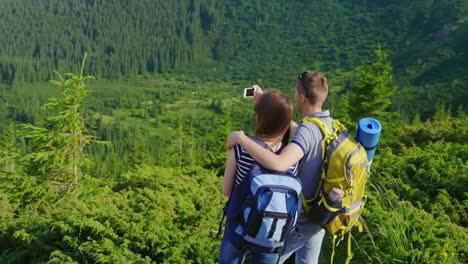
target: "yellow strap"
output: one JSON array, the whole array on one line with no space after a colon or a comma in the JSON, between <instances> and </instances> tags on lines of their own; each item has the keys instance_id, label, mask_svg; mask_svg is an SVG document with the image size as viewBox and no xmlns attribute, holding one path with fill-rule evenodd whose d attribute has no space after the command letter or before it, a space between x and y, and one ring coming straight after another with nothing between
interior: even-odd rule
<instances>
[{"instance_id":1,"label":"yellow strap","mask_svg":"<svg viewBox=\"0 0 468 264\"><path fill-rule=\"evenodd\" d=\"M325 140L323 140L321 144L322 151L320 152L322 152L321 155L322 160L326 159L325 158Z\"/></svg>"},{"instance_id":2,"label":"yellow strap","mask_svg":"<svg viewBox=\"0 0 468 264\"><path fill-rule=\"evenodd\" d=\"M323 180L321 180L320 179L319 184L316 190L315 194L311 200L308 201L315 201L322 192L322 190ZM322 179L326 177L325 171L322 168Z\"/></svg>"},{"instance_id":3,"label":"yellow strap","mask_svg":"<svg viewBox=\"0 0 468 264\"><path fill-rule=\"evenodd\" d=\"M308 205L308 201L305 198L302 192L300 193L302 202L304 208L304 212L307 214L308 214L311 208L312 207Z\"/></svg>"},{"instance_id":4,"label":"yellow strap","mask_svg":"<svg viewBox=\"0 0 468 264\"><path fill-rule=\"evenodd\" d=\"M363 227L361 222L359 220L358 223L358 228L359 232L363 232Z\"/></svg>"},{"instance_id":5,"label":"yellow strap","mask_svg":"<svg viewBox=\"0 0 468 264\"><path fill-rule=\"evenodd\" d=\"M339 208L335 208L330 206L327 202L324 196L323 195L320 201L321 203L323 200L323 203L327 210L332 211L330 212L335 212L341 209Z\"/></svg>"},{"instance_id":6,"label":"yellow strap","mask_svg":"<svg viewBox=\"0 0 468 264\"><path fill-rule=\"evenodd\" d=\"M335 119L333 119L332 123L334 131L335 129L335 134L341 133L345 130L346 130L345 126L338 121L340 120Z\"/></svg>"},{"instance_id":7,"label":"yellow strap","mask_svg":"<svg viewBox=\"0 0 468 264\"><path fill-rule=\"evenodd\" d=\"M349 229L349 228L345 226L342 226L340 227L341 231L340 235L342 236L340 241L344 240L344 237L346 233Z\"/></svg>"},{"instance_id":8,"label":"yellow strap","mask_svg":"<svg viewBox=\"0 0 468 264\"><path fill-rule=\"evenodd\" d=\"M341 178L332 179L328 179L327 182L338 182L346 180L346 178L344 177L339 177Z\"/></svg>"},{"instance_id":9,"label":"yellow strap","mask_svg":"<svg viewBox=\"0 0 468 264\"><path fill-rule=\"evenodd\" d=\"M338 137L338 132L340 133L343 131L339 131L339 128L336 123L335 120L332 120L332 126L334 131L333 132L335 133L333 133L336 138Z\"/></svg>"},{"instance_id":10,"label":"yellow strap","mask_svg":"<svg viewBox=\"0 0 468 264\"><path fill-rule=\"evenodd\" d=\"M341 234L341 238L337 241L336 246L338 247L340 243L340 242L344 240L344 233L346 232L342 232ZM341 229L343 229L342 227Z\"/></svg>"},{"instance_id":11,"label":"yellow strap","mask_svg":"<svg viewBox=\"0 0 468 264\"><path fill-rule=\"evenodd\" d=\"M316 124L322 132L324 136L324 138L330 136L334 135L333 134L331 130L325 122L325 121L318 117L312 116L314 117L306 117L303 119L303 123L308 122L312 122Z\"/></svg>"},{"instance_id":12,"label":"yellow strap","mask_svg":"<svg viewBox=\"0 0 468 264\"><path fill-rule=\"evenodd\" d=\"M353 256L352 257L351 246L351 230L348 235L348 246L347 248L348 254L345 264L349 264L349 263L351 260Z\"/></svg>"},{"instance_id":13,"label":"yellow strap","mask_svg":"<svg viewBox=\"0 0 468 264\"><path fill-rule=\"evenodd\" d=\"M329 126L328 126L324 120L318 117L312 116L314 117L305 117L302 121L303 123L310 122L316 124L321 131L324 137L321 143L321 152L322 150L321 157L324 164L328 163L328 158L326 154L327 149L329 145L333 140L337 139L337 137L336 130L334 134ZM327 177L325 169L321 168L321 180L318 187L316 192L312 200L316 200L321 192L322 184L323 179L326 179ZM336 124L340 124L338 120Z\"/></svg>"},{"instance_id":14,"label":"yellow strap","mask_svg":"<svg viewBox=\"0 0 468 264\"><path fill-rule=\"evenodd\" d=\"M331 256L330 263L333 264L334 254L335 256L335 251L336 243L335 245L336 237L338 236L334 235L333 234L332 248L332 252Z\"/></svg>"}]
</instances>

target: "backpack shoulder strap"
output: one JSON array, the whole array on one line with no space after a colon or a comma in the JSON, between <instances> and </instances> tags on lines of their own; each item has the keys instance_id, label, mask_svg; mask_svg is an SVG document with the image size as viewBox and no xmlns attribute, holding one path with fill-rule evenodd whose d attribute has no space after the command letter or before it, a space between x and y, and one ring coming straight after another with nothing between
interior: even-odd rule
<instances>
[{"instance_id":1,"label":"backpack shoulder strap","mask_svg":"<svg viewBox=\"0 0 468 264\"><path fill-rule=\"evenodd\" d=\"M261 140L253 137L251 136L248 137L259 145L270 150L271 151L266 143L265 143Z\"/></svg>"},{"instance_id":2,"label":"backpack shoulder strap","mask_svg":"<svg viewBox=\"0 0 468 264\"><path fill-rule=\"evenodd\" d=\"M335 132L335 134L337 134L341 133L346 130L346 128L339 120L335 119L333 119L332 124L333 128Z\"/></svg>"},{"instance_id":3,"label":"backpack shoulder strap","mask_svg":"<svg viewBox=\"0 0 468 264\"><path fill-rule=\"evenodd\" d=\"M325 148L334 140L337 138L337 130L333 131L330 128L324 120L318 117L314 116L310 117L306 117L303 119L303 123L307 122L311 122L317 125L317 126L320 130L321 131L324 138L322 142L322 159L325 158L324 153ZM335 126L335 122L333 122L333 126Z\"/></svg>"},{"instance_id":4,"label":"backpack shoulder strap","mask_svg":"<svg viewBox=\"0 0 468 264\"><path fill-rule=\"evenodd\" d=\"M311 122L317 125L321 131L324 137L321 143L321 159L323 160L323 164L321 170L321 180L319 183L318 190L322 189L323 182L327 176L326 171L326 167L328 163L327 151L328 147L332 141L338 138L337 133L342 131L338 128L339 120L333 120L333 127L334 131L333 132L326 122L322 119L313 115L312 117L306 117L303 119L303 123L307 122ZM312 200L316 200L322 192L317 190ZM307 202L304 197L302 197L303 201ZM307 212L307 207L306 210Z\"/></svg>"},{"instance_id":5,"label":"backpack shoulder strap","mask_svg":"<svg viewBox=\"0 0 468 264\"><path fill-rule=\"evenodd\" d=\"M286 171L276 171L268 169L264 167L256 161L254 160L252 167L250 170L250 172L256 175L263 173L268 173L279 174L284 175L295 176L291 169L288 168ZM282 149L279 150L279 152L275 152L269 148L269 146L261 140L253 137L249 136L249 138L261 146L273 153L279 153Z\"/></svg>"},{"instance_id":6,"label":"backpack shoulder strap","mask_svg":"<svg viewBox=\"0 0 468 264\"><path fill-rule=\"evenodd\" d=\"M325 137L333 135L333 133L330 128L325 122L324 120L318 117L314 116L310 117L306 117L303 119L303 123L307 122L311 122L317 125L321 131L324 136Z\"/></svg>"}]
</instances>

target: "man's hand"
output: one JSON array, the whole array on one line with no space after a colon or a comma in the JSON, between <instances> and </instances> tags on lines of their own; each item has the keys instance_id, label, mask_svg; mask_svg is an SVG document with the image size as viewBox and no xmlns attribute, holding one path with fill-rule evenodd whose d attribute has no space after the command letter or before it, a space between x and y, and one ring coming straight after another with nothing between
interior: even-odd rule
<instances>
[{"instance_id":1,"label":"man's hand","mask_svg":"<svg viewBox=\"0 0 468 264\"><path fill-rule=\"evenodd\" d=\"M256 103L258 103L259 99L264 92L263 91L258 85L253 85L252 88L255 88L255 93L253 98L251 99Z\"/></svg>"},{"instance_id":2,"label":"man's hand","mask_svg":"<svg viewBox=\"0 0 468 264\"><path fill-rule=\"evenodd\" d=\"M243 138L246 137L243 131L234 131L233 133L232 131L228 137L227 142L227 148L230 149L234 147L236 145L240 144Z\"/></svg>"}]
</instances>

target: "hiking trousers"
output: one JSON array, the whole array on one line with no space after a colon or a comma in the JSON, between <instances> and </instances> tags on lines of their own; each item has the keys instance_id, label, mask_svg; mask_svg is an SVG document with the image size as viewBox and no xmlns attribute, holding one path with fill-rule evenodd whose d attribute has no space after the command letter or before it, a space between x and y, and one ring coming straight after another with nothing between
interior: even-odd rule
<instances>
[{"instance_id":1,"label":"hiking trousers","mask_svg":"<svg viewBox=\"0 0 468 264\"><path fill-rule=\"evenodd\" d=\"M226 230L221 243L219 258L218 261L219 264L239 264L239 259L242 255L242 253L232 242L226 234ZM255 264L277 264L278 258L278 253L262 253L248 252L247 255L250 255L251 259L250 263Z\"/></svg>"},{"instance_id":2,"label":"hiking trousers","mask_svg":"<svg viewBox=\"0 0 468 264\"><path fill-rule=\"evenodd\" d=\"M316 225L309 222L298 222L296 229L291 232L288 236L286 240L286 248L281 257L279 263L284 263L295 251L295 264L317 264L319 259L323 238L325 234L325 230L320 225Z\"/></svg>"}]
</instances>

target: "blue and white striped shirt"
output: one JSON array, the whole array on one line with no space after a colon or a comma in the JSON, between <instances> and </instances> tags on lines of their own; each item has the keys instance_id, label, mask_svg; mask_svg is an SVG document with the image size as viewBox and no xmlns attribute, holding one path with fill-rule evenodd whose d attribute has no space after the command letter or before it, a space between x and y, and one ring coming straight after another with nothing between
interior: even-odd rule
<instances>
[{"instance_id":1,"label":"blue and white striped shirt","mask_svg":"<svg viewBox=\"0 0 468 264\"><path fill-rule=\"evenodd\" d=\"M244 150L241 146L242 145L236 145L234 148L236 163L237 161L237 167L236 171L235 184L234 186L236 186L241 183L241 182L248 173L250 170L254 162L254 160L250 155L249 153ZM290 167L290 168L294 174L295 175L297 175L297 163ZM284 147L285 146L281 146L281 148L276 152L274 153L279 154Z\"/></svg>"}]
</instances>

